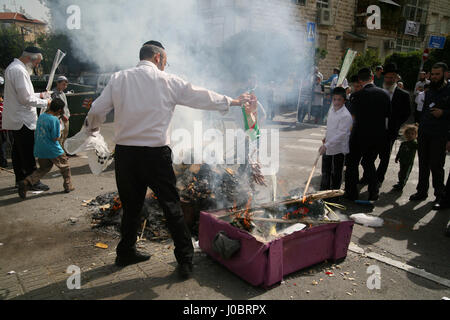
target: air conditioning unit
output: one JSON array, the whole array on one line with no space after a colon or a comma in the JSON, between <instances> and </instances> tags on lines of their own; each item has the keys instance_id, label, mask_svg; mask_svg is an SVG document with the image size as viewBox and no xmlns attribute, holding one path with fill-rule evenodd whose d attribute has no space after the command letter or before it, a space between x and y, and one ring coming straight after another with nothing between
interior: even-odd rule
<instances>
[{"instance_id":1,"label":"air conditioning unit","mask_svg":"<svg viewBox=\"0 0 450 320\"><path fill-rule=\"evenodd\" d=\"M385 49L395 49L396 47L396 41L392 39L385 41Z\"/></svg>"},{"instance_id":2,"label":"air conditioning unit","mask_svg":"<svg viewBox=\"0 0 450 320\"><path fill-rule=\"evenodd\" d=\"M320 25L324 25L329 26L333 25L333 23L332 10L329 8L319 8L318 11L318 24Z\"/></svg>"}]
</instances>

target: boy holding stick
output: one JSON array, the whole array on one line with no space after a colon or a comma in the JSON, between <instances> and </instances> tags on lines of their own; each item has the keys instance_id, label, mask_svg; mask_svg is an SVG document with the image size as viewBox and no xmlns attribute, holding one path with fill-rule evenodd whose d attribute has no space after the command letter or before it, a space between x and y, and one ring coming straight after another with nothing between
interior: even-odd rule
<instances>
[{"instance_id":1,"label":"boy holding stick","mask_svg":"<svg viewBox=\"0 0 450 320\"><path fill-rule=\"evenodd\" d=\"M353 121L352 117L345 106L346 96L346 90L341 87L336 87L332 93L332 107L329 112L327 120L327 127L326 136L321 147L320 146L319 152L322 156L322 177L320 190L341 189L342 175L344 165L345 155L349 153L349 139Z\"/></svg>"}]
</instances>

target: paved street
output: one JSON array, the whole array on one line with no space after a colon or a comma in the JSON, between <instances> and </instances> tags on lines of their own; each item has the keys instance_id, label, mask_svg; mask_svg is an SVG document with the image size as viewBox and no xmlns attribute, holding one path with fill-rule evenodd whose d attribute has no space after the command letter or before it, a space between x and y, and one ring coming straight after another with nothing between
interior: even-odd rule
<instances>
[{"instance_id":1,"label":"paved street","mask_svg":"<svg viewBox=\"0 0 450 320\"><path fill-rule=\"evenodd\" d=\"M268 290L251 286L201 252L196 252L194 277L181 282L173 272L176 266L172 242L140 242L141 249L151 253L153 257L147 262L121 269L113 265L118 238L113 234L91 229L91 220L82 201L116 190L113 165L99 177L90 174L86 158L82 157L70 158L75 192L68 194L63 193L62 180L55 168L42 180L52 188L47 192L38 195L30 194L26 201L20 200L14 187L14 175L0 170L0 299L244 299L439 299L450 296L450 288L367 256L349 250L346 261L338 265L326 262L287 276L281 284ZM417 161L403 193L392 193L391 188L397 181L398 166L394 162L395 150L376 208L361 207L349 202L342 202L347 208L346 214L367 213L384 218L385 224L380 228L370 228L355 224L351 243L360 248L425 271L449 282L450 278L450 238L444 236L444 229L450 217L450 211L435 212L431 210L433 199L431 190L426 201L418 203L408 201L409 196L414 193L418 175ZM293 113L277 117L265 127L280 129L280 170L277 176L279 196L285 195L291 188L304 187L325 131L325 127L311 124L295 125ZM68 290L66 283L68 276L66 270L71 264L81 268L81 290ZM381 289L367 289L367 267L377 265L381 271ZM112 126L110 122L101 131L111 146ZM320 179L320 163L312 182L312 187L318 190ZM98 242L109 244L107 250L93 247ZM446 174L450 167L450 159L446 159ZM362 188L362 198L367 197L366 188ZM334 277L327 276L326 270L332 270ZM68 218L77 218L76 223L71 223Z\"/></svg>"}]
</instances>

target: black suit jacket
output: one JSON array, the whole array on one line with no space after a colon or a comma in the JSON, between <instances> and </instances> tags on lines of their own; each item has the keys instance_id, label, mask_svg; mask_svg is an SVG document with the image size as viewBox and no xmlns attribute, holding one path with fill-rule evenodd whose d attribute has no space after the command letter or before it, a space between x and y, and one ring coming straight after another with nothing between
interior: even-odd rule
<instances>
[{"instance_id":1,"label":"black suit jacket","mask_svg":"<svg viewBox=\"0 0 450 320\"><path fill-rule=\"evenodd\" d=\"M377 87L373 84L368 84L361 90L351 95L351 109L355 119L351 135L351 142L368 146L372 146L384 141L388 136L388 131L386 127L386 119L391 116L391 103L390 98L386 91Z\"/></svg>"},{"instance_id":2,"label":"black suit jacket","mask_svg":"<svg viewBox=\"0 0 450 320\"><path fill-rule=\"evenodd\" d=\"M393 141L397 137L399 130L403 124L407 121L411 113L410 97L408 92L404 90L397 87L394 92L391 103L391 115L389 119L389 136Z\"/></svg>"}]
</instances>

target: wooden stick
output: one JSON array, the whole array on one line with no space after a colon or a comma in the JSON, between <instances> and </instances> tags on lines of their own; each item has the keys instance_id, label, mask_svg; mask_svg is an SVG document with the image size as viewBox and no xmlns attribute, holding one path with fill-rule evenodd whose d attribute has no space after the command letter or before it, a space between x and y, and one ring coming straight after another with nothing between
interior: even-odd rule
<instances>
[{"instance_id":1,"label":"wooden stick","mask_svg":"<svg viewBox=\"0 0 450 320\"><path fill-rule=\"evenodd\" d=\"M258 207L247 209L242 209L235 211L230 212L225 215L220 216L221 219L233 215L245 212L245 211L252 212L257 210L266 209L270 209L277 206L284 205L294 204L303 202L303 199L291 199L287 200L262 204ZM306 197L306 202L335 197L342 196L345 192L342 190L325 190L327 191L322 191L312 194L311 194Z\"/></svg>"},{"instance_id":2,"label":"wooden stick","mask_svg":"<svg viewBox=\"0 0 450 320\"><path fill-rule=\"evenodd\" d=\"M324 223L338 223L341 221L325 220L314 220L309 218L297 219L279 219L269 218L255 217L251 217L252 221L268 222L279 223L291 224L298 223L306 223L311 224Z\"/></svg>"},{"instance_id":3,"label":"wooden stick","mask_svg":"<svg viewBox=\"0 0 450 320\"><path fill-rule=\"evenodd\" d=\"M321 156L321 155L319 152L316 158L311 172L306 185L303 195L303 199L305 199L307 192L309 188L310 183L312 178L317 165L318 161Z\"/></svg>"},{"instance_id":4,"label":"wooden stick","mask_svg":"<svg viewBox=\"0 0 450 320\"><path fill-rule=\"evenodd\" d=\"M14 174L14 172L10 170L2 168L1 166L0 169L1 170L7 172L11 174Z\"/></svg>"},{"instance_id":5,"label":"wooden stick","mask_svg":"<svg viewBox=\"0 0 450 320\"><path fill-rule=\"evenodd\" d=\"M147 219L145 219L142 230L141 235L139 239L140 240L142 240L143 235L146 225Z\"/></svg>"}]
</instances>

